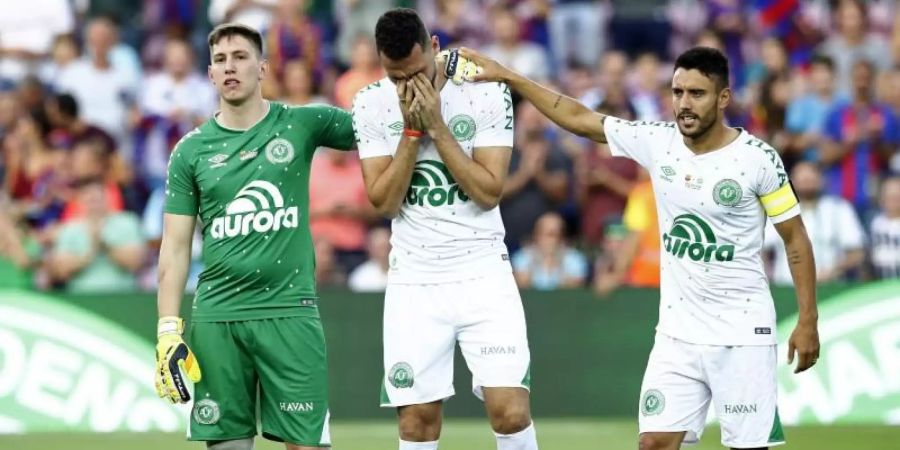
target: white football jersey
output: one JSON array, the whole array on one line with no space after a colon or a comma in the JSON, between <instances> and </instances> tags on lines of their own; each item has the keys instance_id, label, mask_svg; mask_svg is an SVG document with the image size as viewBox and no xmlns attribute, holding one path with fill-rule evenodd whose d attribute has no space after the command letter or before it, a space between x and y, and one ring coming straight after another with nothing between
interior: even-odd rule
<instances>
[{"instance_id":1,"label":"white football jersey","mask_svg":"<svg viewBox=\"0 0 900 450\"><path fill-rule=\"evenodd\" d=\"M392 222L391 253L388 279L390 283L417 284L454 281L477 277L494 272L510 272L509 254L503 241L505 232L498 207L485 211L466 195L442 161L433 142L426 135L421 141L411 183L398 215ZM509 87L500 83L465 83L458 85L447 82L440 92L442 116L465 154L471 158L474 148L493 147L513 147L513 108ZM353 104L353 122L361 159L394 155L401 139L404 126L395 84L385 78L364 88L357 94Z\"/></svg>"},{"instance_id":2,"label":"white football jersey","mask_svg":"<svg viewBox=\"0 0 900 450\"><path fill-rule=\"evenodd\" d=\"M770 146L742 129L737 139L722 149L697 156L684 143L683 138L674 122L631 122L607 116L604 123L606 136L613 155L633 159L649 171L654 189L661 237L661 291L658 332L690 343L712 345L770 345L775 343L775 311L761 255L767 215L776 224L799 214L800 210L779 155Z\"/></svg>"}]
</instances>

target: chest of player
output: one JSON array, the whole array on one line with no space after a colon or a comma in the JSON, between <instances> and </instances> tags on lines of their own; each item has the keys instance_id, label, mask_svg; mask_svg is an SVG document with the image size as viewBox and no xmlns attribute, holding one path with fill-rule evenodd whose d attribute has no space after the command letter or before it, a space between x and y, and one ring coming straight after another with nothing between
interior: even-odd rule
<instances>
[{"instance_id":1,"label":"chest of player","mask_svg":"<svg viewBox=\"0 0 900 450\"><path fill-rule=\"evenodd\" d=\"M478 119L482 115L477 110L477 104L465 98L447 98L453 96L446 94L442 94L442 103L441 114L446 125L464 153L468 156L472 156L475 135L479 128ZM398 108L390 108L386 118L383 124L385 137L390 147L395 151L402 137L404 127L402 115ZM428 136L422 138L417 160L440 160L437 148Z\"/></svg>"}]
</instances>

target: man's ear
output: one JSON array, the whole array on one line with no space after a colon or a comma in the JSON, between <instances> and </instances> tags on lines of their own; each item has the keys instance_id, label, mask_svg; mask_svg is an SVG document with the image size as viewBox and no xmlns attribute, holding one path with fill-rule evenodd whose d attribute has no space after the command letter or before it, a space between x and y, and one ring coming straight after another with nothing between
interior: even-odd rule
<instances>
[{"instance_id":1,"label":"man's ear","mask_svg":"<svg viewBox=\"0 0 900 450\"><path fill-rule=\"evenodd\" d=\"M269 71L269 62L267 59L263 59L260 64L259 71L259 80L260 80L264 79L267 75Z\"/></svg>"},{"instance_id":2,"label":"man's ear","mask_svg":"<svg viewBox=\"0 0 900 450\"><path fill-rule=\"evenodd\" d=\"M719 94L719 109L724 110L729 106L732 99L732 91L729 87L725 87Z\"/></svg>"}]
</instances>

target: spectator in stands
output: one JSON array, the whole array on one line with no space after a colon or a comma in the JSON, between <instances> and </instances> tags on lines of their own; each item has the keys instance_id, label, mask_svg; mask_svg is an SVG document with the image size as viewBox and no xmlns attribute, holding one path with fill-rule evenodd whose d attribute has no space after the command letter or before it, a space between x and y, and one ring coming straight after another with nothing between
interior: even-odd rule
<instances>
[{"instance_id":1,"label":"spectator in stands","mask_svg":"<svg viewBox=\"0 0 900 450\"><path fill-rule=\"evenodd\" d=\"M194 54L187 42L179 39L170 39L166 45L164 56L164 70L145 77L142 86L135 125L135 149L134 160L140 176L148 190L153 190L165 184L169 157L171 150L182 136L211 117L217 108L217 98L214 90L208 79L197 72L194 68Z\"/></svg>"},{"instance_id":2,"label":"spectator in stands","mask_svg":"<svg viewBox=\"0 0 900 450\"><path fill-rule=\"evenodd\" d=\"M611 219L604 227L602 232L604 237L602 244L598 248L599 252L595 255L594 262L593 282L595 292L601 295L607 295L607 292L602 292L598 287L598 283L603 279L609 278L616 273L620 259L626 240L629 235L628 231L624 224L618 219Z\"/></svg>"},{"instance_id":3,"label":"spectator in stands","mask_svg":"<svg viewBox=\"0 0 900 450\"><path fill-rule=\"evenodd\" d=\"M81 181L76 187L79 200L84 207L84 215L78 219L62 226L58 233L52 252L47 261L48 271L56 281L65 283L66 291L70 293L93 292L124 292L137 290L137 272L144 264L146 250L138 218L132 213L115 213L108 209L104 185L101 179L90 178Z\"/></svg>"},{"instance_id":4,"label":"spectator in stands","mask_svg":"<svg viewBox=\"0 0 900 450\"><path fill-rule=\"evenodd\" d=\"M68 150L72 149L80 142L91 140L101 142L106 153L110 154L116 152L117 146L112 137L100 128L86 122L80 118L79 104L71 94L58 94L47 99L44 105L47 117L53 127L50 133L49 140L51 146Z\"/></svg>"},{"instance_id":5,"label":"spectator in stands","mask_svg":"<svg viewBox=\"0 0 900 450\"><path fill-rule=\"evenodd\" d=\"M377 227L369 231L367 248L368 254L368 260L357 267L351 272L348 281L349 288L355 292L382 292L386 289L389 266L389 257L391 249L390 238L391 234L389 228Z\"/></svg>"},{"instance_id":6,"label":"spectator in stands","mask_svg":"<svg viewBox=\"0 0 900 450\"><path fill-rule=\"evenodd\" d=\"M334 248L326 239L314 239L315 264L315 272L316 286L319 288L329 288L346 286L347 279L346 275L346 271L338 262Z\"/></svg>"},{"instance_id":7,"label":"spectator in stands","mask_svg":"<svg viewBox=\"0 0 900 450\"><path fill-rule=\"evenodd\" d=\"M355 153L337 151L329 149L314 157L311 168L309 215L311 234L315 240L327 242L336 254L338 264L348 271L365 261L366 234L368 226L378 218L368 199L361 173L360 163Z\"/></svg>"},{"instance_id":8,"label":"spectator in stands","mask_svg":"<svg viewBox=\"0 0 900 450\"><path fill-rule=\"evenodd\" d=\"M68 181L73 187L87 180L101 180L104 186L105 194L102 199L106 202L106 210L112 212L118 212L125 209L125 200L112 168L113 159L105 150L103 142L98 139L94 139L79 142L69 154L66 163ZM61 222L66 222L83 217L86 212L86 206L82 203L80 195L71 196L64 206L61 217Z\"/></svg>"},{"instance_id":9,"label":"spectator in stands","mask_svg":"<svg viewBox=\"0 0 900 450\"><path fill-rule=\"evenodd\" d=\"M316 93L315 82L312 72L305 61L298 59L286 62L284 70L281 101L287 104L295 106L300 106L315 103L331 103L328 99Z\"/></svg>"},{"instance_id":10,"label":"spectator in stands","mask_svg":"<svg viewBox=\"0 0 900 450\"><path fill-rule=\"evenodd\" d=\"M662 109L663 106L660 101L659 91L662 84L660 74L660 61L654 53L647 52L638 56L634 64L634 70L635 74L630 104L634 107L637 120L658 121L669 112Z\"/></svg>"},{"instance_id":11,"label":"spectator in stands","mask_svg":"<svg viewBox=\"0 0 900 450\"><path fill-rule=\"evenodd\" d=\"M836 85L839 93L849 96L854 94L855 89L853 80L855 63L860 60L866 60L879 70L886 70L891 66L890 49L883 37L868 33L866 4L861 0L840 0L833 2L835 6L833 15L836 33L831 36L819 47L819 51L827 55L834 61L836 70Z\"/></svg>"},{"instance_id":12,"label":"spectator in stands","mask_svg":"<svg viewBox=\"0 0 900 450\"><path fill-rule=\"evenodd\" d=\"M534 80L546 80L550 75L550 68L545 52L540 46L522 39L519 21L511 8L499 6L492 9L491 20L491 31L494 39L492 44L484 48L484 53L488 56L520 73Z\"/></svg>"},{"instance_id":13,"label":"spectator in stands","mask_svg":"<svg viewBox=\"0 0 900 450\"><path fill-rule=\"evenodd\" d=\"M824 137L826 121L828 114L836 100L834 73L834 64L830 57L823 55L816 55L810 63L806 93L789 101L786 113L784 127L788 135L788 143L784 148L783 159L806 160L814 160L818 159L819 148Z\"/></svg>"},{"instance_id":14,"label":"spectator in stands","mask_svg":"<svg viewBox=\"0 0 900 450\"><path fill-rule=\"evenodd\" d=\"M589 0L556 0L549 13L548 22L550 34L550 40L555 67L565 67L571 62L576 62L581 66L593 67L597 64L599 56L603 54L607 46L606 27L608 12L600 2Z\"/></svg>"},{"instance_id":15,"label":"spectator in stands","mask_svg":"<svg viewBox=\"0 0 900 450\"><path fill-rule=\"evenodd\" d=\"M626 52L629 56L634 57L643 52L652 52L660 57L668 57L671 31L671 25L665 17L665 1L653 0L611 0L613 7L613 13L609 25L610 36L614 48Z\"/></svg>"},{"instance_id":16,"label":"spectator in stands","mask_svg":"<svg viewBox=\"0 0 900 450\"><path fill-rule=\"evenodd\" d=\"M784 129L785 120L787 107L791 96L791 89L789 76L783 72L769 74L759 87L760 91L759 99L751 108L751 121L748 128L751 133L778 149L784 149L788 143L788 136ZM784 162L789 168L793 163L795 158L785 158L783 155Z\"/></svg>"},{"instance_id":17,"label":"spectator in stands","mask_svg":"<svg viewBox=\"0 0 900 450\"><path fill-rule=\"evenodd\" d=\"M237 22L251 27L257 30L262 31L268 29L279 0L209 0L209 5L208 14L209 20L212 25L217 25L226 22Z\"/></svg>"},{"instance_id":18,"label":"spectator in stands","mask_svg":"<svg viewBox=\"0 0 900 450\"><path fill-rule=\"evenodd\" d=\"M27 75L36 73L42 61L50 52L54 39L60 35L72 33L75 23L71 2L67 0L43 0L36 2L25 2L15 5L7 3L0 18L0 80L17 82Z\"/></svg>"},{"instance_id":19,"label":"spectator in stands","mask_svg":"<svg viewBox=\"0 0 900 450\"><path fill-rule=\"evenodd\" d=\"M623 224L628 233L616 255L612 268L598 271L594 283L595 291L601 295L608 295L623 284L635 287L660 287L660 251L661 243L652 184L648 171L641 169L638 182L629 194L623 218Z\"/></svg>"},{"instance_id":20,"label":"spectator in stands","mask_svg":"<svg viewBox=\"0 0 900 450\"><path fill-rule=\"evenodd\" d=\"M383 78L384 72L379 61L373 38L367 35L360 35L355 42L352 50L349 69L338 78L335 84L334 90L335 106L347 109L351 108L353 99L358 91L364 87Z\"/></svg>"},{"instance_id":21,"label":"spectator in stands","mask_svg":"<svg viewBox=\"0 0 900 450\"><path fill-rule=\"evenodd\" d=\"M322 59L322 33L318 26L306 13L306 0L277 0L276 13L266 35L266 47L270 68L279 80L283 77L285 65L289 60L302 59L312 71L315 79L321 83L327 61Z\"/></svg>"},{"instance_id":22,"label":"spectator in stands","mask_svg":"<svg viewBox=\"0 0 900 450\"><path fill-rule=\"evenodd\" d=\"M747 65L746 70L746 81L749 86L761 86L769 77L785 75L789 72L789 66L788 55L784 45L777 37L769 37L764 40L760 46L760 60Z\"/></svg>"},{"instance_id":23,"label":"spectator in stands","mask_svg":"<svg viewBox=\"0 0 900 450\"><path fill-rule=\"evenodd\" d=\"M437 12L437 16L433 23L426 24L433 35L437 36L441 47L446 48L464 45L477 48L484 46L487 36L486 14L482 12L482 6L478 0L435 0ZM474 10L479 12L473 14Z\"/></svg>"},{"instance_id":24,"label":"spectator in stands","mask_svg":"<svg viewBox=\"0 0 900 450\"><path fill-rule=\"evenodd\" d=\"M7 214L0 212L0 289L30 289L34 287L33 272L40 262L41 248L38 242L27 233L27 229L18 226L12 218ZM7 210L7 205L0 205L3 211Z\"/></svg>"},{"instance_id":25,"label":"spectator in stands","mask_svg":"<svg viewBox=\"0 0 900 450\"><path fill-rule=\"evenodd\" d=\"M585 257L575 249L567 245L565 241L565 225L561 216L554 212L548 212L541 216L535 224L531 244L515 253L512 259L512 264L516 280L520 288L530 288L542 290L551 290L561 288L573 288L583 286L588 274L588 266Z\"/></svg>"},{"instance_id":26,"label":"spectator in stands","mask_svg":"<svg viewBox=\"0 0 900 450\"><path fill-rule=\"evenodd\" d=\"M826 120L826 139L821 146L820 159L825 168L827 186L830 194L842 196L853 204L859 214L867 221L875 193L873 189L886 165L895 152L896 145L900 139L900 126L896 117L887 105L877 102L873 96L874 66L866 60L860 60L853 66L853 100L838 103Z\"/></svg>"},{"instance_id":27,"label":"spectator in stands","mask_svg":"<svg viewBox=\"0 0 900 450\"><path fill-rule=\"evenodd\" d=\"M871 238L870 257L873 268L873 274L876 279L900 279L900 176L895 175L886 179L882 184L881 189L880 201L881 211L872 222L870 234Z\"/></svg>"},{"instance_id":28,"label":"spectator in stands","mask_svg":"<svg viewBox=\"0 0 900 450\"><path fill-rule=\"evenodd\" d=\"M374 25L381 14L397 4L396 0L336 0L335 7L339 24L336 41L334 45L337 58L343 66L351 65L355 46L362 35L374 40ZM447 43L441 42L442 47Z\"/></svg>"},{"instance_id":29,"label":"spectator in stands","mask_svg":"<svg viewBox=\"0 0 900 450\"><path fill-rule=\"evenodd\" d=\"M535 129L516 141L511 157L508 176L504 185L500 209L506 231L506 245L512 253L521 246L522 242L531 231L539 217L557 208L566 198L568 193L569 179L567 170L568 160L562 151L551 144L541 131ZM531 107L524 101L519 108Z\"/></svg>"},{"instance_id":30,"label":"spectator in stands","mask_svg":"<svg viewBox=\"0 0 900 450\"><path fill-rule=\"evenodd\" d=\"M810 238L816 263L817 281L821 283L846 281L859 277L865 256L865 236L863 228L851 204L839 196L829 195L823 191L823 178L819 167L814 162L801 162L796 164L791 173L791 179L800 202L802 218ZM765 235L765 247L773 253L771 278L774 283L780 285L792 285L792 279L786 253L780 237L769 221Z\"/></svg>"}]
</instances>

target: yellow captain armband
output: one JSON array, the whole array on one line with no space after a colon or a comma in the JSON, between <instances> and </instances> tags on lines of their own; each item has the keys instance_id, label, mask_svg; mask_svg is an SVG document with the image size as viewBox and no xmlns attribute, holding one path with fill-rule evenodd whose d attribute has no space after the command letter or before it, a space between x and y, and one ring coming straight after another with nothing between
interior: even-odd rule
<instances>
[{"instance_id":1,"label":"yellow captain armband","mask_svg":"<svg viewBox=\"0 0 900 450\"><path fill-rule=\"evenodd\" d=\"M769 217L777 217L799 203L789 182L785 183L782 187L771 193L770 193L759 198L766 212Z\"/></svg>"}]
</instances>

